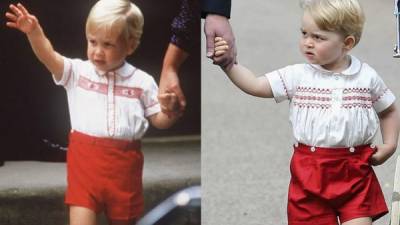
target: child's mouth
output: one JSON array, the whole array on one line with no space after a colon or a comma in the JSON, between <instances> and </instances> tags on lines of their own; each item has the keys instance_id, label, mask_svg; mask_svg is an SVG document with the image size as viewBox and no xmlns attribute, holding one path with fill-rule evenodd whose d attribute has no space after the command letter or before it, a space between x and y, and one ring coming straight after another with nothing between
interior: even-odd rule
<instances>
[{"instance_id":1,"label":"child's mouth","mask_svg":"<svg viewBox=\"0 0 400 225\"><path fill-rule=\"evenodd\" d=\"M315 55L311 52L305 52L305 56L308 58L313 58Z\"/></svg>"},{"instance_id":2,"label":"child's mouth","mask_svg":"<svg viewBox=\"0 0 400 225\"><path fill-rule=\"evenodd\" d=\"M103 60L93 60L95 64L101 65L105 64L105 61Z\"/></svg>"}]
</instances>

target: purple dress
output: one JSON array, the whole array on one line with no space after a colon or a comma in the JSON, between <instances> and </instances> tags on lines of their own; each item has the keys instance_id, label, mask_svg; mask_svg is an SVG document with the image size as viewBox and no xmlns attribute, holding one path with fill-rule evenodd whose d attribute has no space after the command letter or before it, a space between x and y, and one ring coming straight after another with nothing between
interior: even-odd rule
<instances>
[{"instance_id":1,"label":"purple dress","mask_svg":"<svg viewBox=\"0 0 400 225\"><path fill-rule=\"evenodd\" d=\"M173 20L171 25L172 29L172 36L170 42L180 48L186 52L188 52L192 47L200 42L198 35L198 29L200 29L200 9L198 0L182 0L180 9L179 13Z\"/></svg>"}]
</instances>

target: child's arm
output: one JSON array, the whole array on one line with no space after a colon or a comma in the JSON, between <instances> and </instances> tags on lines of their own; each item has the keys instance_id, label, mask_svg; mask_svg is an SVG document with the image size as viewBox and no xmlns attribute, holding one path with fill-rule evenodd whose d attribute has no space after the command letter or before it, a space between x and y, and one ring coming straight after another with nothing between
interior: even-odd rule
<instances>
[{"instance_id":1,"label":"child's arm","mask_svg":"<svg viewBox=\"0 0 400 225\"><path fill-rule=\"evenodd\" d=\"M159 129L166 129L170 127L174 124L181 114L179 112L179 107L180 107L178 98L175 93L174 93L167 91L167 92L158 96L162 111L155 114L149 117L151 124L155 127ZM172 112L170 113L166 113L164 112Z\"/></svg>"},{"instance_id":2,"label":"child's arm","mask_svg":"<svg viewBox=\"0 0 400 225\"><path fill-rule=\"evenodd\" d=\"M58 53L54 50L50 42L44 33L40 25L38 19L34 15L30 14L27 10L22 4L18 3L16 6L11 3L10 8L11 12L7 12L6 17L10 20L5 24L10 27L17 29L26 34L32 48L35 54L38 58L47 68L55 77L57 81L61 80L63 72L64 66L63 57Z\"/></svg>"},{"instance_id":3,"label":"child's arm","mask_svg":"<svg viewBox=\"0 0 400 225\"><path fill-rule=\"evenodd\" d=\"M391 106L379 114L381 131L382 135L383 144L378 146L377 147L377 152L371 157L371 161L372 165L379 165L383 163L396 151L398 140L400 125L400 121L398 111L393 103Z\"/></svg>"},{"instance_id":4,"label":"child's arm","mask_svg":"<svg viewBox=\"0 0 400 225\"><path fill-rule=\"evenodd\" d=\"M272 90L267 77L263 76L257 77L249 70L245 67L239 64L235 64L230 68L223 68L224 71L228 76L233 83L243 91L251 95L259 97L272 98L273 96ZM220 37L215 37L215 50L214 63L216 58L220 57L227 52L228 48L227 42Z\"/></svg>"}]
</instances>

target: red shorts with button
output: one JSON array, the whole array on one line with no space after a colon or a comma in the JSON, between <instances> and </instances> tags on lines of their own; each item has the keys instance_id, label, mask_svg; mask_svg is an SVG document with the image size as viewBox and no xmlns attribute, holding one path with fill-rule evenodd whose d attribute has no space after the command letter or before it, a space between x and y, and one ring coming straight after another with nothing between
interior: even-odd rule
<instances>
[{"instance_id":1,"label":"red shorts with button","mask_svg":"<svg viewBox=\"0 0 400 225\"><path fill-rule=\"evenodd\" d=\"M289 185L288 206L288 225L337 225L339 219L342 223L356 218L365 217L371 217L374 221L388 212L383 194L376 176L369 162L369 160L376 150L368 145L360 146L353 148L321 148L317 147L313 148L305 145L300 144L294 150L290 167L292 177Z\"/></svg>"},{"instance_id":2,"label":"red shorts with button","mask_svg":"<svg viewBox=\"0 0 400 225\"><path fill-rule=\"evenodd\" d=\"M140 141L131 142L106 138L100 138L87 135L79 132L74 131L70 133L69 148L67 152L67 180L68 184L65 199L65 203L71 206L79 206L88 208L97 213L104 211L109 219L116 220L127 220L137 218L142 214L143 208L142 180L143 156L140 150Z\"/></svg>"}]
</instances>

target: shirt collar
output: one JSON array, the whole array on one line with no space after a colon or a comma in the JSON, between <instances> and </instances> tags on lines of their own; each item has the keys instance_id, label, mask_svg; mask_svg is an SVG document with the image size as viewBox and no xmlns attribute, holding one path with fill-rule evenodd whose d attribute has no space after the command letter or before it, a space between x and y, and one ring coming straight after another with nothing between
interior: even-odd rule
<instances>
[{"instance_id":1,"label":"shirt collar","mask_svg":"<svg viewBox=\"0 0 400 225\"><path fill-rule=\"evenodd\" d=\"M315 64L309 64L312 68L325 74L338 74L350 76L351 75L355 75L359 73L361 69L362 65L362 64L359 59L358 59L354 56L350 55L351 59L351 63L350 66L341 72L339 73L334 72L324 69L321 65Z\"/></svg>"},{"instance_id":2,"label":"shirt collar","mask_svg":"<svg viewBox=\"0 0 400 225\"><path fill-rule=\"evenodd\" d=\"M123 65L120 67L112 71L103 71L96 69L94 65L92 64L96 74L97 74L100 76L104 76L110 73L115 73L113 74L118 75L124 78L127 78L133 75L136 70L136 68L125 61Z\"/></svg>"}]
</instances>

